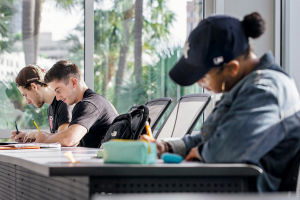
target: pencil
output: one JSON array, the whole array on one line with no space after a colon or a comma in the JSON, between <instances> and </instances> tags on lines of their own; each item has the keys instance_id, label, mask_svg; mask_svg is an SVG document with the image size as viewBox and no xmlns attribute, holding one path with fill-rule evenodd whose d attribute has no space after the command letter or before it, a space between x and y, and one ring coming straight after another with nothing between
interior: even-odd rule
<instances>
[{"instance_id":1,"label":"pencil","mask_svg":"<svg viewBox=\"0 0 300 200\"><path fill-rule=\"evenodd\" d=\"M146 121L145 126L147 133L150 138L150 141L153 142L154 140L150 126L148 121Z\"/></svg>"},{"instance_id":2,"label":"pencil","mask_svg":"<svg viewBox=\"0 0 300 200\"><path fill-rule=\"evenodd\" d=\"M36 127L41 134L41 132L39 128L33 119L32 120L33 122Z\"/></svg>"}]
</instances>

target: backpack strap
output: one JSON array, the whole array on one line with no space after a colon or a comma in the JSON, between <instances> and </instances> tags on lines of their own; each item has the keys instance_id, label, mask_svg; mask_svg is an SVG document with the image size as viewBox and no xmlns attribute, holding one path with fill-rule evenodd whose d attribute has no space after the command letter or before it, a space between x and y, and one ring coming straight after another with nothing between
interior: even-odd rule
<instances>
[{"instance_id":1,"label":"backpack strap","mask_svg":"<svg viewBox=\"0 0 300 200\"><path fill-rule=\"evenodd\" d=\"M134 129L133 127L132 129L134 133L134 139L138 139L139 137L142 133L145 128L145 122L149 120L149 111L148 107L144 105L139 105L135 110L130 113L132 116L133 121L137 122L134 119L136 115L141 115L140 120L139 118L139 123L134 125Z\"/></svg>"}]
</instances>

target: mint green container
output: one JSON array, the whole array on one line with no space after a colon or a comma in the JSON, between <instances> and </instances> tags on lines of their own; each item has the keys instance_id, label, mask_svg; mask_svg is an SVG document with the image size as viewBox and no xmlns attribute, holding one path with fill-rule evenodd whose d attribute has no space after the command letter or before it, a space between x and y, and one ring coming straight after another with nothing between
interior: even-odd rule
<instances>
[{"instance_id":1,"label":"mint green container","mask_svg":"<svg viewBox=\"0 0 300 200\"><path fill-rule=\"evenodd\" d=\"M156 163L157 158L156 149L156 144L154 143L149 143L144 141L126 140L113 140L103 144L103 158L105 163L118 163L139 164L149 164Z\"/></svg>"}]
</instances>

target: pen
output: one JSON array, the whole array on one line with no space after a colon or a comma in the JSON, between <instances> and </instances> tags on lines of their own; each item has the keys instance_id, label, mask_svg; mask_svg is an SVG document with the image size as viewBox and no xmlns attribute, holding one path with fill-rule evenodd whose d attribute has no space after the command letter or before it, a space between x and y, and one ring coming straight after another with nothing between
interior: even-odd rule
<instances>
[{"instance_id":1,"label":"pen","mask_svg":"<svg viewBox=\"0 0 300 200\"><path fill-rule=\"evenodd\" d=\"M39 128L33 119L32 120L33 122L36 127L41 134L41 132Z\"/></svg>"},{"instance_id":2,"label":"pen","mask_svg":"<svg viewBox=\"0 0 300 200\"><path fill-rule=\"evenodd\" d=\"M15 127L17 131L16 135L17 134L18 136L19 133L17 125L17 122L15 120ZM21 142L21 138L19 138L19 142Z\"/></svg>"},{"instance_id":3,"label":"pen","mask_svg":"<svg viewBox=\"0 0 300 200\"><path fill-rule=\"evenodd\" d=\"M145 126L147 133L150 138L150 141L153 142L154 140L150 126L148 121L146 121Z\"/></svg>"}]
</instances>

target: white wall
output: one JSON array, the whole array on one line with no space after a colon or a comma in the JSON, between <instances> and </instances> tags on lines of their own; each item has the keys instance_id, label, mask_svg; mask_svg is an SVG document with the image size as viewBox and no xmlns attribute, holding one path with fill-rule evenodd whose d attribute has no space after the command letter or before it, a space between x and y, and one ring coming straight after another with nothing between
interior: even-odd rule
<instances>
[{"instance_id":1,"label":"white wall","mask_svg":"<svg viewBox=\"0 0 300 200\"><path fill-rule=\"evenodd\" d=\"M299 60L300 56L300 21L299 23L300 18L300 14L299 10L300 6L300 1L298 0L283 0L283 15L284 13L282 25L283 31L283 66L286 70L294 79L296 83L298 90L300 89L300 64Z\"/></svg>"},{"instance_id":2,"label":"white wall","mask_svg":"<svg viewBox=\"0 0 300 200\"><path fill-rule=\"evenodd\" d=\"M280 26L280 17L276 19L276 7L280 6L279 1L275 0L206 0L206 17L212 14L223 14L230 15L239 19L242 20L244 16L253 12L257 12L260 13L266 22L266 30L264 34L260 38L253 40L251 38L250 42L254 49L255 54L260 57L266 52L270 50L272 51L278 62L280 62L280 46L275 46L276 43L280 43ZM280 11L278 14L280 15Z\"/></svg>"},{"instance_id":3,"label":"white wall","mask_svg":"<svg viewBox=\"0 0 300 200\"><path fill-rule=\"evenodd\" d=\"M266 22L266 30L264 34L260 38L253 40L251 38L250 42L253 46L255 54L260 57L266 52L270 50L274 53L275 48L274 47L275 34L274 30L275 30L274 24L275 24L274 20L274 16L275 0L224 0L225 4L224 13L235 17L241 20L245 17L244 16L253 12L258 12L263 18Z\"/></svg>"}]
</instances>

